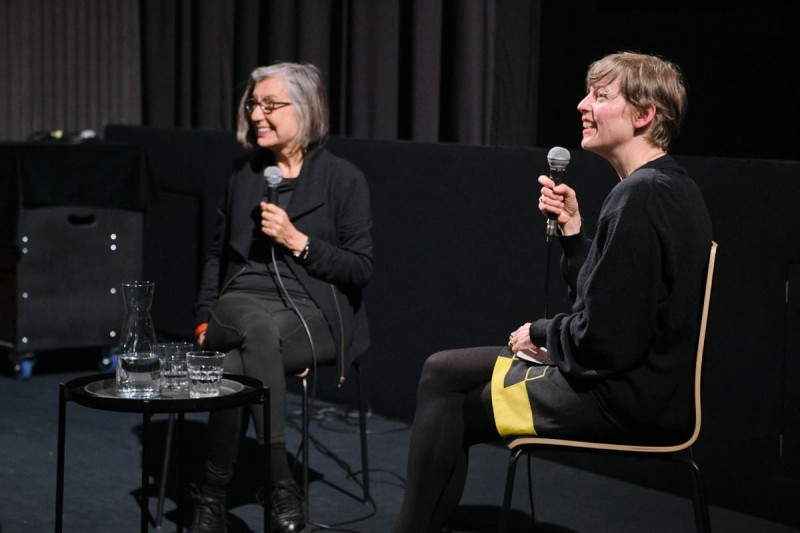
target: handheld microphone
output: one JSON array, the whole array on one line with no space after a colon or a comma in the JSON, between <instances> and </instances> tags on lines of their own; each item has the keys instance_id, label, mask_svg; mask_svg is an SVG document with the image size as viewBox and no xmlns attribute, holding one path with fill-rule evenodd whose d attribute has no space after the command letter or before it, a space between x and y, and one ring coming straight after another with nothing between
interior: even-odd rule
<instances>
[{"instance_id":1,"label":"handheld microphone","mask_svg":"<svg viewBox=\"0 0 800 533\"><path fill-rule=\"evenodd\" d=\"M564 180L566 168L570 161L570 152L564 148L556 146L550 149L547 156L547 161L549 166L551 179L558 185ZM546 238L547 242L551 242L553 237L557 234L557 217L553 214L548 214L546 225Z\"/></svg>"},{"instance_id":2,"label":"handheld microphone","mask_svg":"<svg viewBox=\"0 0 800 533\"><path fill-rule=\"evenodd\" d=\"M266 183L266 202L272 204L278 204L278 188L283 179L279 168L275 166L269 166L264 171L264 175Z\"/></svg>"}]
</instances>

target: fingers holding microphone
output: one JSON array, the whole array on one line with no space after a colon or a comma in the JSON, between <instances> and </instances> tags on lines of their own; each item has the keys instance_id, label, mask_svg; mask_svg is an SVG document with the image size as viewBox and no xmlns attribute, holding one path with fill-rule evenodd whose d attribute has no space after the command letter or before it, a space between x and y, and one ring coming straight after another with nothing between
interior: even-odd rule
<instances>
[{"instance_id":1,"label":"fingers holding microphone","mask_svg":"<svg viewBox=\"0 0 800 533\"><path fill-rule=\"evenodd\" d=\"M297 231L284 210L275 204L263 202L261 204L261 228L263 233L273 239L280 244L286 245L298 231Z\"/></svg>"},{"instance_id":2,"label":"fingers holding microphone","mask_svg":"<svg viewBox=\"0 0 800 533\"><path fill-rule=\"evenodd\" d=\"M281 208L273 203L261 202L261 231L275 241L293 252L297 252L302 251L308 241L308 236L298 230L291 221L287 213Z\"/></svg>"},{"instance_id":3,"label":"fingers holding microphone","mask_svg":"<svg viewBox=\"0 0 800 533\"><path fill-rule=\"evenodd\" d=\"M580 232L581 222L577 197L574 189L564 183L557 183L548 176L542 175L537 179L541 187L538 208L544 216L554 216L561 229L561 235L567 236L576 234Z\"/></svg>"},{"instance_id":4,"label":"fingers holding microphone","mask_svg":"<svg viewBox=\"0 0 800 533\"><path fill-rule=\"evenodd\" d=\"M540 192L540 196L538 200L538 209L546 216L549 214L558 215L563 208L563 195L558 194L554 191L555 183L551 178L545 175L540 175L538 181L542 186Z\"/></svg>"},{"instance_id":5,"label":"fingers holding microphone","mask_svg":"<svg viewBox=\"0 0 800 533\"><path fill-rule=\"evenodd\" d=\"M274 204L265 202L261 202L261 229L264 234L275 239L282 233L287 224L291 224L284 210Z\"/></svg>"}]
</instances>

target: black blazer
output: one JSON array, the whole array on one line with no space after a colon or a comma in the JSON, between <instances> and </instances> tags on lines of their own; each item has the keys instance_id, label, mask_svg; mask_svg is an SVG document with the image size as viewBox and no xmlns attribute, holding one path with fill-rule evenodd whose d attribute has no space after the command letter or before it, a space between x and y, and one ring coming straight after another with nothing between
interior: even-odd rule
<instances>
[{"instance_id":1,"label":"black blazer","mask_svg":"<svg viewBox=\"0 0 800 533\"><path fill-rule=\"evenodd\" d=\"M287 213L297 229L309 236L310 246L308 255L304 261L288 261L289 267L327 318L336 344L339 381L343 381L345 368L369 346L368 324L361 291L370 279L373 267L371 228L372 220L368 186L363 173L351 163L321 148L309 152L306 156ZM232 279L244 270L254 237L260 229L260 206L264 192L263 170L275 162L269 150L259 150L236 162L229 177L225 195L219 204L216 236L207 257L195 306L196 324L207 322L213 305Z\"/></svg>"}]
</instances>

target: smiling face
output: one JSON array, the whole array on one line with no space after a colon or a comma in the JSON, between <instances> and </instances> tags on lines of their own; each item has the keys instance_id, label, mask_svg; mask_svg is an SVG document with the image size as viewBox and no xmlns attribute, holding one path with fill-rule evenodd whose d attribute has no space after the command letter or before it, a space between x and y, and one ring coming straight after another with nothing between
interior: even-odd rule
<instances>
[{"instance_id":1,"label":"smiling face","mask_svg":"<svg viewBox=\"0 0 800 533\"><path fill-rule=\"evenodd\" d=\"M619 76L610 81L590 86L588 94L579 102L577 108L581 115L583 130L581 145L583 149L608 158L625 146L634 136L636 128L633 109L622 94L619 82Z\"/></svg>"},{"instance_id":2,"label":"smiling face","mask_svg":"<svg viewBox=\"0 0 800 533\"><path fill-rule=\"evenodd\" d=\"M275 153L293 151L296 147L296 140L300 127L294 104L276 108L268 114L264 112L263 106L255 105L249 116L255 134L258 146L269 149ZM255 101L263 104L269 102L290 102L282 78L278 76L272 76L255 83L251 97Z\"/></svg>"}]
</instances>

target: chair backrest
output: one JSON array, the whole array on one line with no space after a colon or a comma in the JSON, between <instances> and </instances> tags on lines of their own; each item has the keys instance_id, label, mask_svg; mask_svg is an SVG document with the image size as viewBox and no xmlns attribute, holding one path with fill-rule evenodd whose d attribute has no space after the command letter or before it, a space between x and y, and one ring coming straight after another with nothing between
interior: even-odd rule
<instances>
[{"instance_id":1,"label":"chair backrest","mask_svg":"<svg viewBox=\"0 0 800 533\"><path fill-rule=\"evenodd\" d=\"M695 419L694 430L687 440L678 444L666 446L653 445L649 446L607 443L538 437L521 437L515 438L506 444L508 448L513 449L522 445L550 445L621 451L666 453L683 450L691 446L697 439L699 435L702 421L701 386L705 340L716 256L718 244L712 240L708 260L698 336L694 380L694 401Z\"/></svg>"},{"instance_id":2,"label":"chair backrest","mask_svg":"<svg viewBox=\"0 0 800 533\"><path fill-rule=\"evenodd\" d=\"M713 279L717 248L718 246L716 242L712 241L709 253L700 324L697 346L694 387L695 426L692 434L683 447L691 446L697 439L699 435L702 421L702 402L701 387L705 340Z\"/></svg>"}]
</instances>

